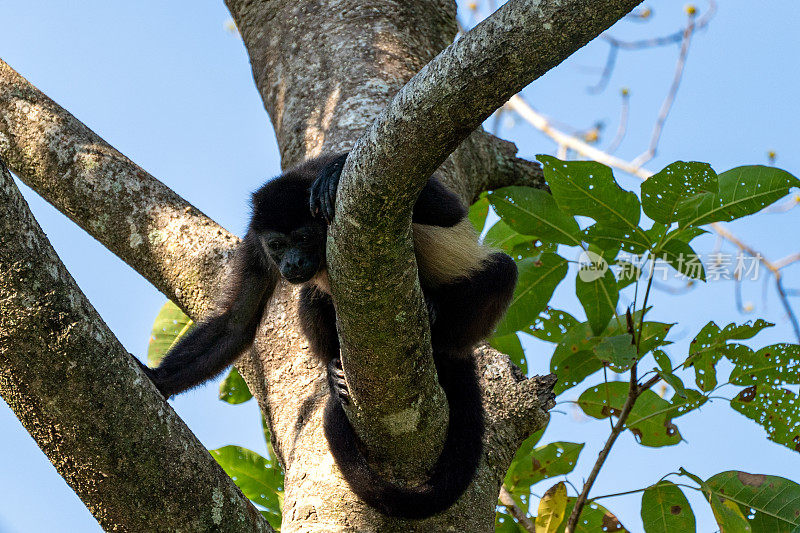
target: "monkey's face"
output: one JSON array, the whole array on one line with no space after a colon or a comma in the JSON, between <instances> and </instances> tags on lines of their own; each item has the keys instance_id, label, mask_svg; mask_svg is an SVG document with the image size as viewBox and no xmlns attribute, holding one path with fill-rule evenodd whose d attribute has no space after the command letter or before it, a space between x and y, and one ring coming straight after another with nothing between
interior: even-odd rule
<instances>
[{"instance_id":1,"label":"monkey's face","mask_svg":"<svg viewBox=\"0 0 800 533\"><path fill-rule=\"evenodd\" d=\"M260 238L266 252L279 268L282 276L289 282L294 284L307 282L324 266L326 237L325 227L315 224L311 224L299 228L288 234L276 231L270 231L260 234Z\"/></svg>"}]
</instances>

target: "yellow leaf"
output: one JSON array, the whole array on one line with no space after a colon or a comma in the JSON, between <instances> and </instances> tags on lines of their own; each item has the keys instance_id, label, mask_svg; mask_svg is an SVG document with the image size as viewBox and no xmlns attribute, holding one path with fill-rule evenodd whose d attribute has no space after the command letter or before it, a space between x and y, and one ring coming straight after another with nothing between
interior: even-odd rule
<instances>
[{"instance_id":1,"label":"yellow leaf","mask_svg":"<svg viewBox=\"0 0 800 533\"><path fill-rule=\"evenodd\" d=\"M565 483L559 482L546 491L539 503L538 514L535 521L535 533L552 533L556 531L565 517L565 511L567 503L567 493Z\"/></svg>"}]
</instances>

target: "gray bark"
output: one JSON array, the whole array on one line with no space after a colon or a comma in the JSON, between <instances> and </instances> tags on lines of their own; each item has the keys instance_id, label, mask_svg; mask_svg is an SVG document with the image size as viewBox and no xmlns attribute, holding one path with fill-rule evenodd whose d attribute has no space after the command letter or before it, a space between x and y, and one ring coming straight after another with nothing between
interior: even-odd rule
<instances>
[{"instance_id":1,"label":"gray bark","mask_svg":"<svg viewBox=\"0 0 800 533\"><path fill-rule=\"evenodd\" d=\"M349 149L414 73L451 42L455 34L453 2L227 0L253 64L254 77L277 134L284 167L326 151ZM266 313L253 348L238 364L270 425L276 451L287 472L283 531L486 531L492 529L498 488L518 444L547 419L539 393L552 384L545 380L523 378L505 356L483 345L476 352L488 426L484 449L487 450L475 482L452 510L417 524L381 518L355 499L335 469L321 430L321 410L327 393L322 371L308 354L308 346L297 330L295 289L280 283ZM27 183L132 266L194 317L203 312L235 239L108 145L0 62L0 156ZM499 21L482 25L477 38L465 37L404 91L370 131L354 158L359 175L346 176L340 200L348 212L360 206L374 208L372 200L352 200L352 182L377 186L375 196L389 200L394 223L382 226L373 242L372 253L383 253L373 243L386 242L386 235L402 235L407 212L425 176L439 165L450 150L511 93L565 58L638 2L584 0L513 2ZM514 156L515 150L507 144L478 130L438 169L439 175L464 200L471 200L482 190L515 183L542 185L541 170ZM384 394L383 408L397 409L415 392L408 388L407 375L399 365L400 380L407 380ZM408 313L421 326L406 337L427 349L418 296L407 304ZM388 243L397 265L410 256L407 239ZM400 294L420 294L406 263L397 272L406 272ZM423 415L434 418L441 403L430 386L422 398L433 407ZM429 356L420 355L422 374L429 384L434 382ZM402 358L388 357L388 368L397 368ZM493 85L492 69L508 88ZM370 426L356 421L360 434L369 434ZM405 448L411 449L418 435L412 432ZM53 452L56 457L69 456L69 450ZM519 27L516 12L529 26ZM385 289L373 297L385 300ZM411 471L423 465L407 465Z\"/></svg>"},{"instance_id":2,"label":"gray bark","mask_svg":"<svg viewBox=\"0 0 800 533\"><path fill-rule=\"evenodd\" d=\"M0 166L0 290L0 393L57 469L105 530L137 532L148 531L272 531L261 515L244 496L138 368L132 356L126 352L74 282L33 217L7 169Z\"/></svg>"}]
</instances>

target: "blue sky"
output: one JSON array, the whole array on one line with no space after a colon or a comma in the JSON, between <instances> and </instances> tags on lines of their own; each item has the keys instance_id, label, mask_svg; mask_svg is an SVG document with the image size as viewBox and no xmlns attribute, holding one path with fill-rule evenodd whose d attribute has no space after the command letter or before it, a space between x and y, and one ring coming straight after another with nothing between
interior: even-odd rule
<instances>
[{"instance_id":1,"label":"blue sky","mask_svg":"<svg viewBox=\"0 0 800 533\"><path fill-rule=\"evenodd\" d=\"M279 170L275 139L252 80L248 59L239 38L223 29L229 16L221 2L49 2L3 2L0 57L125 154L231 231L241 234L246 224L248 193ZM695 37L681 88L655 160L647 166L655 171L675 160L703 160L719 171L743 164L766 163L768 150L776 151L778 165L800 176L798 74L800 10L794 0L777 0L756 4L742 0L724 0L711 26ZM628 432L621 436L592 492L604 494L645 487L681 465L703 477L729 469L781 475L800 481L800 456L766 440L760 428L719 401L676 421L686 442L670 448L650 449L639 446ZM643 150L671 78L677 47L620 54L607 92L591 96L585 89L595 81L608 46L595 42L524 91L527 99L540 111L567 125L585 129L597 120L606 121L606 145L615 132L619 110L619 87L631 88L631 127L617 155L631 159ZM123 263L24 186L23 191L44 230L82 289L129 351L144 357L152 321L165 298ZM4 403L0 404L0 532L100 531L95 521L59 476ZM756 311L746 316L736 310L732 282L716 281L682 296L656 293L653 318L678 323L670 337L677 342L670 352L676 360L701 325L712 319L721 324L763 316L778 325L755 338L754 345L792 340L790 329L773 290L757 282L744 285L743 297ZM229 406L217 400L215 384L179 396L172 404L208 448L236 443L264 453L256 405ZM732 231L773 259L797 251L800 209L780 214L761 214L731 225ZM608 422L589 420L564 403L558 407L543 442L562 440L588 443L570 480L577 485L586 476L608 432ZM617 37L632 38L670 33L683 21L682 2L654 0L655 20L648 24L624 22L612 30ZM513 125L505 120L501 135L517 143L523 156L555 152L553 144L518 119ZM641 531L638 495L602 501L633 531ZM551 345L528 343L528 363L535 372L546 372ZM569 283L559 288L552 305L579 315L579 308ZM698 518L698 531L715 531L714 518L698 498L688 493ZM800 265L786 270L787 286L800 287ZM704 237L695 248L703 254L714 250L715 238ZM638 180L617 173L623 186L638 191ZM573 400L586 386L567 391L561 400Z\"/></svg>"}]
</instances>

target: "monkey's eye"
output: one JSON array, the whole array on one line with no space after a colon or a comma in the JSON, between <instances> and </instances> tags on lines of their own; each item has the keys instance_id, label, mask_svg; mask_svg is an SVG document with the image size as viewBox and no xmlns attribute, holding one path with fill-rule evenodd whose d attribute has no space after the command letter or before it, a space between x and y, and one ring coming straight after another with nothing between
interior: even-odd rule
<instances>
[{"instance_id":1,"label":"monkey's eye","mask_svg":"<svg viewBox=\"0 0 800 533\"><path fill-rule=\"evenodd\" d=\"M273 239L268 241L268 245L270 249L275 250L280 250L284 248L285 248L286 244L284 241L277 239Z\"/></svg>"}]
</instances>

